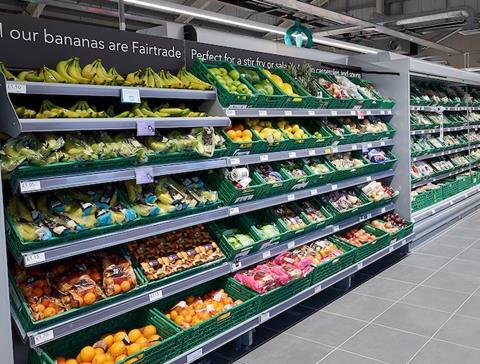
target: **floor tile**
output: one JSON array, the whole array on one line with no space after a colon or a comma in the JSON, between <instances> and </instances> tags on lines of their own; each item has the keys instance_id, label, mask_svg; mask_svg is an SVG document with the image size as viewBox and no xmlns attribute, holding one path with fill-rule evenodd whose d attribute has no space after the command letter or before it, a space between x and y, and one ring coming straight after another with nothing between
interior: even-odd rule
<instances>
[{"instance_id":1,"label":"floor tile","mask_svg":"<svg viewBox=\"0 0 480 364\"><path fill-rule=\"evenodd\" d=\"M459 346L454 344L436 340L432 340L420 351L410 363L411 364L452 364L456 363L467 364L476 364L480 363L480 351Z\"/></svg>"},{"instance_id":2,"label":"floor tile","mask_svg":"<svg viewBox=\"0 0 480 364\"><path fill-rule=\"evenodd\" d=\"M411 283L396 281L390 279L386 279L379 277L374 277L355 288L353 292L382 298L392 300L397 300L399 299L408 292L416 286Z\"/></svg>"},{"instance_id":3,"label":"floor tile","mask_svg":"<svg viewBox=\"0 0 480 364\"><path fill-rule=\"evenodd\" d=\"M441 269L442 271L455 273L476 276L480 276L480 262L474 262L461 259L454 259Z\"/></svg>"},{"instance_id":4,"label":"floor tile","mask_svg":"<svg viewBox=\"0 0 480 364\"><path fill-rule=\"evenodd\" d=\"M480 249L476 248L468 248L457 256L456 258L466 260L477 262L480 262Z\"/></svg>"},{"instance_id":5,"label":"floor tile","mask_svg":"<svg viewBox=\"0 0 480 364\"><path fill-rule=\"evenodd\" d=\"M426 269L415 267L397 264L384 271L379 274L379 278L380 277L390 278L406 282L418 284L435 272L434 270Z\"/></svg>"},{"instance_id":6,"label":"floor tile","mask_svg":"<svg viewBox=\"0 0 480 364\"><path fill-rule=\"evenodd\" d=\"M251 364L264 364L268 363L283 364L299 363L306 364L313 364L319 361L333 349L320 344L319 344L288 335L280 334L269 341L258 347L253 351L240 358L239 361Z\"/></svg>"},{"instance_id":7,"label":"floor tile","mask_svg":"<svg viewBox=\"0 0 480 364\"><path fill-rule=\"evenodd\" d=\"M284 331L302 321L308 319L309 316L316 312L313 308L297 305L277 316L275 319L269 320L262 325L262 326L279 331Z\"/></svg>"},{"instance_id":8,"label":"floor tile","mask_svg":"<svg viewBox=\"0 0 480 364\"><path fill-rule=\"evenodd\" d=\"M462 237L466 237L478 239L478 230L472 229L465 229L460 226L456 226L455 228L449 231L448 231L446 235L452 235Z\"/></svg>"},{"instance_id":9,"label":"floor tile","mask_svg":"<svg viewBox=\"0 0 480 364\"><path fill-rule=\"evenodd\" d=\"M315 309L320 309L326 306L330 303L336 300L347 293L343 290L335 289L334 287L330 287L325 290L319 293L300 303L299 305Z\"/></svg>"},{"instance_id":10,"label":"floor tile","mask_svg":"<svg viewBox=\"0 0 480 364\"><path fill-rule=\"evenodd\" d=\"M322 311L334 313L362 320L369 321L371 320L388 308L393 302L393 301L384 300L379 298L371 297L360 295L351 292L340 298L324 308Z\"/></svg>"},{"instance_id":11,"label":"floor tile","mask_svg":"<svg viewBox=\"0 0 480 364\"><path fill-rule=\"evenodd\" d=\"M451 314L409 305L402 303L397 303L386 312L374 321L374 323L380 324L418 334L428 336L432 336L438 329L450 316Z\"/></svg>"},{"instance_id":12,"label":"floor tile","mask_svg":"<svg viewBox=\"0 0 480 364\"><path fill-rule=\"evenodd\" d=\"M446 264L451 258L421 254L414 253L411 254L400 262L398 263L401 265L406 265L428 269L436 270L440 268Z\"/></svg>"},{"instance_id":13,"label":"floor tile","mask_svg":"<svg viewBox=\"0 0 480 364\"><path fill-rule=\"evenodd\" d=\"M315 341L327 345L336 347L342 343L367 324L365 322L321 311L320 311L287 330L286 333Z\"/></svg>"},{"instance_id":14,"label":"floor tile","mask_svg":"<svg viewBox=\"0 0 480 364\"><path fill-rule=\"evenodd\" d=\"M376 364L383 362L372 359L367 358L351 353L347 352L337 349L320 362L319 364Z\"/></svg>"},{"instance_id":15,"label":"floor tile","mask_svg":"<svg viewBox=\"0 0 480 364\"><path fill-rule=\"evenodd\" d=\"M472 296L465 302L457 313L461 315L465 315L473 317L480 319L480 296Z\"/></svg>"},{"instance_id":16,"label":"floor tile","mask_svg":"<svg viewBox=\"0 0 480 364\"><path fill-rule=\"evenodd\" d=\"M416 252L438 256L446 257L448 258L452 258L459 254L459 248L454 246L439 244L431 245L433 244L427 244L423 246L421 246L413 251Z\"/></svg>"},{"instance_id":17,"label":"floor tile","mask_svg":"<svg viewBox=\"0 0 480 364\"><path fill-rule=\"evenodd\" d=\"M427 242L428 245L437 245L435 244L445 245L458 248L464 248L468 247L474 243L476 239L475 237L469 237L457 235L454 231L449 231L448 233L440 236L436 238L430 243Z\"/></svg>"},{"instance_id":18,"label":"floor tile","mask_svg":"<svg viewBox=\"0 0 480 364\"><path fill-rule=\"evenodd\" d=\"M423 286L419 286L412 292L400 301L407 303L433 309L449 312L453 312L468 298L467 294Z\"/></svg>"},{"instance_id":19,"label":"floor tile","mask_svg":"<svg viewBox=\"0 0 480 364\"><path fill-rule=\"evenodd\" d=\"M473 276L469 275L464 275L453 273L441 271L436 273L430 278L425 282L421 285L427 286L458 291L463 292L467 294L471 294L480 287L480 276L478 277Z\"/></svg>"},{"instance_id":20,"label":"floor tile","mask_svg":"<svg viewBox=\"0 0 480 364\"><path fill-rule=\"evenodd\" d=\"M480 320L478 320L458 315L454 315L442 328L434 337L439 339L448 341L462 345L469 346L475 348L480 348Z\"/></svg>"},{"instance_id":21,"label":"floor tile","mask_svg":"<svg viewBox=\"0 0 480 364\"><path fill-rule=\"evenodd\" d=\"M341 348L349 351L394 364L405 364L414 354L427 340L427 338L417 335L406 333L396 330L372 324L367 327L344 344Z\"/></svg>"}]
</instances>

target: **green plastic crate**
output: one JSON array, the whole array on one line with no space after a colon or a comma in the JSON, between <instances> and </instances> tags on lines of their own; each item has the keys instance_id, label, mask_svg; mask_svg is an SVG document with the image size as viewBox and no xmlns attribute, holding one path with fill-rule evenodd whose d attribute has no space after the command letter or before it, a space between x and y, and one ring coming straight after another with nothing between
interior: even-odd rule
<instances>
[{"instance_id":1,"label":"green plastic crate","mask_svg":"<svg viewBox=\"0 0 480 364\"><path fill-rule=\"evenodd\" d=\"M312 279L311 284L314 285L335 274L345 269L354 264L355 260L355 254L354 250L350 245L339 242L334 242L337 246L345 252L343 254L327 261L323 262L319 266L314 266L313 270L310 274ZM325 240L329 240L328 236Z\"/></svg>"},{"instance_id":2,"label":"green plastic crate","mask_svg":"<svg viewBox=\"0 0 480 364\"><path fill-rule=\"evenodd\" d=\"M356 189L356 195L364 204L353 208L342 211L337 210L328 199L328 196L320 196L322 202L331 213L332 215L332 222L337 222L354 216L362 212L370 209L372 204L364 193Z\"/></svg>"},{"instance_id":3,"label":"green plastic crate","mask_svg":"<svg viewBox=\"0 0 480 364\"><path fill-rule=\"evenodd\" d=\"M280 173L285 179L289 181L286 185L286 189L289 191L295 191L306 188L310 185L311 181L311 176L309 170L305 167L301 161L295 161L295 164L306 173L306 175L298 178L294 177L287 168L287 161L275 163L276 167L280 172Z\"/></svg>"},{"instance_id":4,"label":"green plastic crate","mask_svg":"<svg viewBox=\"0 0 480 364\"><path fill-rule=\"evenodd\" d=\"M104 298L90 305L85 306L68 310L51 317L45 318L41 320L35 321L32 316L28 305L22 293L18 287L13 276L9 274L10 285L14 290L19 302L13 299L14 307L17 312L20 321L23 328L28 331L35 330L60 322L85 313L91 310L100 308L124 299L141 292L145 289L147 283L139 269L134 266L133 267L137 281L137 287L134 288L127 292ZM119 253L124 250L116 249Z\"/></svg>"},{"instance_id":5,"label":"green plastic crate","mask_svg":"<svg viewBox=\"0 0 480 364\"><path fill-rule=\"evenodd\" d=\"M282 241L285 241L289 233L288 229L285 229L283 225L279 223L278 219L272 214L268 212L268 209L265 209L252 212L244 215L247 220L250 227L249 231L251 235L255 240L262 241L262 247L259 249L263 249L276 244ZM261 232L257 227L257 225L266 225L268 224L272 224L276 227L279 232L279 234L275 236L267 238L263 236Z\"/></svg>"},{"instance_id":6,"label":"green plastic crate","mask_svg":"<svg viewBox=\"0 0 480 364\"><path fill-rule=\"evenodd\" d=\"M348 109L353 108L356 104L357 106L357 100L350 98L346 98L342 99L336 98L332 95L328 94L332 97L331 98L327 108L332 109ZM336 80L329 75L323 72L319 72L321 73L312 73L317 79L322 78L330 82L336 83Z\"/></svg>"},{"instance_id":7,"label":"green plastic crate","mask_svg":"<svg viewBox=\"0 0 480 364\"><path fill-rule=\"evenodd\" d=\"M279 173L283 179L282 181L274 182L266 182L255 168L259 167L262 165L253 165L250 170L251 172L251 177L255 184L259 184L259 195L263 198L270 196L277 195L288 192L291 185L292 181L284 175L280 173L277 165L273 163L269 165L273 168L273 170Z\"/></svg>"},{"instance_id":8,"label":"green plastic crate","mask_svg":"<svg viewBox=\"0 0 480 364\"><path fill-rule=\"evenodd\" d=\"M312 100L313 96L308 93L291 75L286 72L281 68L271 68L267 70L273 75L276 75L280 77L284 83L289 83L292 87L293 92L300 96L290 96L288 94L286 100L283 106L285 108L306 108L311 107L313 102ZM260 71L264 74L273 82L270 76L263 70Z\"/></svg>"},{"instance_id":9,"label":"green plastic crate","mask_svg":"<svg viewBox=\"0 0 480 364\"><path fill-rule=\"evenodd\" d=\"M226 147L229 155L235 155L255 153L259 150L264 149L258 144L265 143L255 135L250 128L246 128L252 132L252 142L234 142L227 134L225 129L221 131L222 135L225 140Z\"/></svg>"},{"instance_id":10,"label":"green plastic crate","mask_svg":"<svg viewBox=\"0 0 480 364\"><path fill-rule=\"evenodd\" d=\"M201 323L183 331L183 339L182 352L185 352L232 328L236 327L243 322L254 316L258 313L258 299L255 293L239 284L235 284L231 278L225 277L221 277L166 298L151 306L153 311L166 320L168 320L162 311L168 310L180 301L184 300L188 296L200 296L214 289L218 289L223 288L227 294L235 300L242 300L243 303L233 307ZM177 328L181 328L178 325L174 324Z\"/></svg>"},{"instance_id":11,"label":"green plastic crate","mask_svg":"<svg viewBox=\"0 0 480 364\"><path fill-rule=\"evenodd\" d=\"M366 173L374 173L385 170L392 169L397 162L397 158L396 157L392 152L388 150L384 152L389 159L389 161L381 163L369 162L369 163L365 169Z\"/></svg>"},{"instance_id":12,"label":"green plastic crate","mask_svg":"<svg viewBox=\"0 0 480 364\"><path fill-rule=\"evenodd\" d=\"M196 58L192 67L192 72L198 77L204 81L215 85L218 98L223 107L228 107L231 105L240 105L253 106L257 93L245 79L240 78L240 81L244 83L252 92L252 94L238 94L228 91L209 69L215 67L222 67L230 71L235 69L230 63L222 61L215 61L203 62L198 58Z\"/></svg>"},{"instance_id":13,"label":"green plastic crate","mask_svg":"<svg viewBox=\"0 0 480 364\"><path fill-rule=\"evenodd\" d=\"M295 209L297 213L303 213L306 220L310 222L310 226L312 226L311 230L315 230L330 224L332 219L332 215L328 209L326 208L315 199L307 199L296 202L292 204L293 208ZM305 212L306 207L304 205L305 203L309 203L322 212L325 217L325 219L319 222L315 222L309 219L307 214Z\"/></svg>"},{"instance_id":14,"label":"green plastic crate","mask_svg":"<svg viewBox=\"0 0 480 364\"><path fill-rule=\"evenodd\" d=\"M252 107L259 108L282 108L287 100L291 97L288 96L265 74L263 72L259 67L253 66L242 66L236 65L234 66L242 75L242 79L244 79L252 89L256 91L256 96L253 100L253 104ZM248 81L244 75L245 70L253 71L259 76L260 80L267 80L271 85L274 91L273 95L262 94L257 90L253 84Z\"/></svg>"},{"instance_id":15,"label":"green plastic crate","mask_svg":"<svg viewBox=\"0 0 480 364\"><path fill-rule=\"evenodd\" d=\"M332 165L328 163L324 158L320 157L314 157L312 158L306 158L302 159L304 169L308 172L310 184L313 186L319 185L326 184L330 182L335 171ZM315 173L314 169L311 167L311 163L315 163L315 162L324 164L328 168L329 172L324 174Z\"/></svg>"},{"instance_id":16,"label":"green plastic crate","mask_svg":"<svg viewBox=\"0 0 480 364\"><path fill-rule=\"evenodd\" d=\"M304 213L297 208L296 209L293 202L289 204L284 204L293 211L297 213L305 225L304 227L295 230L289 229L287 224L283 220L280 215L276 213L275 208L280 206L271 207L271 208L267 209L267 214L276 220L280 226L282 226L283 230L286 231L281 240L285 241L312 230L316 226L310 222Z\"/></svg>"},{"instance_id":17,"label":"green plastic crate","mask_svg":"<svg viewBox=\"0 0 480 364\"><path fill-rule=\"evenodd\" d=\"M130 359L141 356L135 363L161 364L181 354L184 334L182 330L176 326L167 319L150 310L144 308L134 311L134 315L121 315L101 323L82 330L80 335L76 333L52 342L41 347L42 352L30 351L30 364L56 364L56 356L62 356L68 358L75 358L84 346L92 345L100 339L104 334L111 333L122 330L128 331L135 328L139 328L149 324L154 325L157 329L157 333L162 339L158 344L144 349L116 363L122 364L127 363Z\"/></svg>"},{"instance_id":18,"label":"green plastic crate","mask_svg":"<svg viewBox=\"0 0 480 364\"><path fill-rule=\"evenodd\" d=\"M334 137L331 131L325 126L319 123L312 122L310 120L303 122L303 126L310 134L315 140L312 145L312 147L317 148L332 145L334 140ZM314 136L317 131L321 134L321 137Z\"/></svg>"},{"instance_id":19,"label":"green plastic crate","mask_svg":"<svg viewBox=\"0 0 480 364\"><path fill-rule=\"evenodd\" d=\"M342 239L340 235L336 235L331 238L352 246L354 249L355 263L357 263L380 250L386 247L390 244L391 238L389 234L380 230L378 230L367 225L363 225L362 228L367 232L376 236L376 240L362 245L363 246L357 247Z\"/></svg>"},{"instance_id":20,"label":"green plastic crate","mask_svg":"<svg viewBox=\"0 0 480 364\"><path fill-rule=\"evenodd\" d=\"M431 205L436 202L434 198L434 195L432 190L428 190L430 191L425 191L420 193L411 201L412 211L415 212L423 209Z\"/></svg>"},{"instance_id":21,"label":"green plastic crate","mask_svg":"<svg viewBox=\"0 0 480 364\"><path fill-rule=\"evenodd\" d=\"M351 155L364 162L363 166L355 168L347 169L341 169L343 170L338 169L334 166L333 161L332 163L327 156L326 160L329 165L334 171L330 181L331 182L348 179L363 175L368 173L371 169L370 165L371 163L366 159L363 156L360 152L355 152Z\"/></svg>"}]
</instances>

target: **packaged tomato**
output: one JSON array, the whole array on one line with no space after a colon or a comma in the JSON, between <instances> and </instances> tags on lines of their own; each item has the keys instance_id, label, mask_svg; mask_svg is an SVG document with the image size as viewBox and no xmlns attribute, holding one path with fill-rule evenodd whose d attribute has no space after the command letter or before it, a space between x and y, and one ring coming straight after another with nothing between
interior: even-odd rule
<instances>
[{"instance_id":1,"label":"packaged tomato","mask_svg":"<svg viewBox=\"0 0 480 364\"><path fill-rule=\"evenodd\" d=\"M120 293L129 291L137 285L136 277L130 260L127 258L113 253L105 252L101 252L101 258L103 270L103 288L106 296L112 296Z\"/></svg>"}]
</instances>

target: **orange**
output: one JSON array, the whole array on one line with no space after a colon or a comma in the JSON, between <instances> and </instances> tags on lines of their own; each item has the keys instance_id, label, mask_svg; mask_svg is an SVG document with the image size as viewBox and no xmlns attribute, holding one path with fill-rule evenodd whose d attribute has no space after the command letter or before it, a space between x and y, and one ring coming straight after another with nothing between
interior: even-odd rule
<instances>
[{"instance_id":1,"label":"orange","mask_svg":"<svg viewBox=\"0 0 480 364\"><path fill-rule=\"evenodd\" d=\"M63 357L57 357L56 360L56 364L64 364L66 363L66 359Z\"/></svg>"},{"instance_id":2,"label":"orange","mask_svg":"<svg viewBox=\"0 0 480 364\"><path fill-rule=\"evenodd\" d=\"M120 331L116 333L115 333L113 342L114 341L115 343L119 342L122 342L127 335L128 334L124 331Z\"/></svg>"},{"instance_id":3,"label":"orange","mask_svg":"<svg viewBox=\"0 0 480 364\"><path fill-rule=\"evenodd\" d=\"M237 130L236 132L236 136L239 137L243 136L242 135L242 130Z\"/></svg>"},{"instance_id":4,"label":"orange","mask_svg":"<svg viewBox=\"0 0 480 364\"><path fill-rule=\"evenodd\" d=\"M141 331L137 329L132 329L128 334L128 336L131 342L136 342L142 335Z\"/></svg>"},{"instance_id":5,"label":"orange","mask_svg":"<svg viewBox=\"0 0 480 364\"><path fill-rule=\"evenodd\" d=\"M114 340L114 339L113 335L110 334L105 336L102 339L105 343L107 347L109 347L113 344Z\"/></svg>"},{"instance_id":6,"label":"orange","mask_svg":"<svg viewBox=\"0 0 480 364\"><path fill-rule=\"evenodd\" d=\"M108 360L107 356L105 354L101 354L96 356L95 357L92 362L92 364L105 364Z\"/></svg>"},{"instance_id":7,"label":"orange","mask_svg":"<svg viewBox=\"0 0 480 364\"><path fill-rule=\"evenodd\" d=\"M134 344L129 345L127 349L127 353L129 356L134 354L138 352L142 349L140 345L136 343L132 343Z\"/></svg>"},{"instance_id":8,"label":"orange","mask_svg":"<svg viewBox=\"0 0 480 364\"><path fill-rule=\"evenodd\" d=\"M243 131L243 137L247 137L252 138L252 136L253 136L251 131L247 129Z\"/></svg>"},{"instance_id":9,"label":"orange","mask_svg":"<svg viewBox=\"0 0 480 364\"><path fill-rule=\"evenodd\" d=\"M96 300L96 295L92 292L87 292L83 298L85 305L89 305L94 303Z\"/></svg>"},{"instance_id":10,"label":"orange","mask_svg":"<svg viewBox=\"0 0 480 364\"><path fill-rule=\"evenodd\" d=\"M65 364L78 364L77 360L73 359L70 359L66 360Z\"/></svg>"},{"instance_id":11,"label":"orange","mask_svg":"<svg viewBox=\"0 0 480 364\"><path fill-rule=\"evenodd\" d=\"M152 335L149 339L150 342L155 341L159 341L161 339L160 336L155 334L156 335Z\"/></svg>"},{"instance_id":12,"label":"orange","mask_svg":"<svg viewBox=\"0 0 480 364\"><path fill-rule=\"evenodd\" d=\"M129 360L124 364L131 364L139 360L138 358L133 358Z\"/></svg>"},{"instance_id":13,"label":"orange","mask_svg":"<svg viewBox=\"0 0 480 364\"><path fill-rule=\"evenodd\" d=\"M114 292L115 294L119 294L122 290L121 291L121 286L117 284L114 284Z\"/></svg>"},{"instance_id":14,"label":"orange","mask_svg":"<svg viewBox=\"0 0 480 364\"><path fill-rule=\"evenodd\" d=\"M90 346L85 346L87 347L82 348L79 354L80 363L81 362L88 362L92 361L96 354L96 352L94 348ZM102 353L103 355L103 350Z\"/></svg>"},{"instance_id":15,"label":"orange","mask_svg":"<svg viewBox=\"0 0 480 364\"><path fill-rule=\"evenodd\" d=\"M227 131L227 135L232 139L236 137L236 131L231 129Z\"/></svg>"},{"instance_id":16,"label":"orange","mask_svg":"<svg viewBox=\"0 0 480 364\"><path fill-rule=\"evenodd\" d=\"M119 362L126 358L128 356L125 354L121 354L123 355L118 355L120 356L116 357L115 362Z\"/></svg>"},{"instance_id":17,"label":"orange","mask_svg":"<svg viewBox=\"0 0 480 364\"><path fill-rule=\"evenodd\" d=\"M51 317L57 314L57 311L52 307L47 307L44 311L45 318L46 317Z\"/></svg>"},{"instance_id":18,"label":"orange","mask_svg":"<svg viewBox=\"0 0 480 364\"><path fill-rule=\"evenodd\" d=\"M105 353L103 349L99 347L98 347L94 349L95 351L95 355L105 354L103 353Z\"/></svg>"},{"instance_id":19,"label":"orange","mask_svg":"<svg viewBox=\"0 0 480 364\"><path fill-rule=\"evenodd\" d=\"M115 361L115 357L110 353L105 353L107 360L107 362L113 362Z\"/></svg>"},{"instance_id":20,"label":"orange","mask_svg":"<svg viewBox=\"0 0 480 364\"><path fill-rule=\"evenodd\" d=\"M176 324L181 325L182 324L184 320L182 316L181 315L177 316L174 320L174 321Z\"/></svg>"},{"instance_id":21,"label":"orange","mask_svg":"<svg viewBox=\"0 0 480 364\"><path fill-rule=\"evenodd\" d=\"M36 305L35 305L33 309L34 309L34 312L44 312L45 308L46 307L42 304L38 304Z\"/></svg>"},{"instance_id":22,"label":"orange","mask_svg":"<svg viewBox=\"0 0 480 364\"><path fill-rule=\"evenodd\" d=\"M141 337L134 342L139 345L143 348L143 347L147 346L148 341L147 338L143 337Z\"/></svg>"},{"instance_id":23,"label":"orange","mask_svg":"<svg viewBox=\"0 0 480 364\"><path fill-rule=\"evenodd\" d=\"M110 347L109 351L112 356L116 358L117 357L121 355L126 353L126 347L124 343L122 342L116 342Z\"/></svg>"},{"instance_id":24,"label":"orange","mask_svg":"<svg viewBox=\"0 0 480 364\"><path fill-rule=\"evenodd\" d=\"M127 280L126 280L122 282L120 286L121 286L121 290L124 292L126 292L130 290L131 288L131 283Z\"/></svg>"},{"instance_id":25,"label":"orange","mask_svg":"<svg viewBox=\"0 0 480 364\"><path fill-rule=\"evenodd\" d=\"M148 325L143 328L143 335L148 339L149 339L158 332L155 326L153 325Z\"/></svg>"}]
</instances>

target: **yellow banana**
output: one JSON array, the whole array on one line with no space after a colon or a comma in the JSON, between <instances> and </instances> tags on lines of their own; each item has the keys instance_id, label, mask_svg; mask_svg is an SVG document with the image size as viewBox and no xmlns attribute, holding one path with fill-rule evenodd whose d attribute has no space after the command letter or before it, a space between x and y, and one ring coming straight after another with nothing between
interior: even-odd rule
<instances>
[{"instance_id":1,"label":"yellow banana","mask_svg":"<svg viewBox=\"0 0 480 364\"><path fill-rule=\"evenodd\" d=\"M56 66L56 70L59 75L65 79L67 83L77 84L77 80L69 75L67 67L73 60L73 58L69 58L69 59L58 62Z\"/></svg>"}]
</instances>

